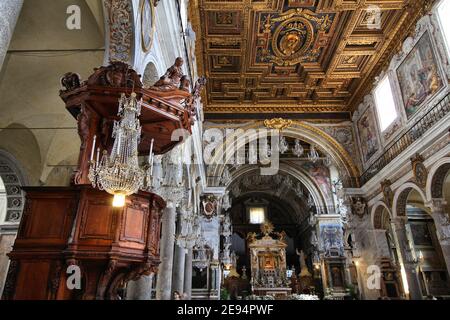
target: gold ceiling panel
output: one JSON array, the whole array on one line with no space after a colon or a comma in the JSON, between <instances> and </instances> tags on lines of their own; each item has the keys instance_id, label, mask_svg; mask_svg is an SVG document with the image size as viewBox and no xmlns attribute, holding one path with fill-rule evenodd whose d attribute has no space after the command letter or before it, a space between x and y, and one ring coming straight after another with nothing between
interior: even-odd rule
<instances>
[{"instance_id":1,"label":"gold ceiling panel","mask_svg":"<svg viewBox=\"0 0 450 320\"><path fill-rule=\"evenodd\" d=\"M196 52L203 52L198 61L199 71L208 77L205 113L254 112L260 107L261 112L277 112L281 109L290 112L349 112L366 93L373 79L396 49L432 0L232 0L192 0L191 14L194 27L199 35ZM373 6L378 6L380 12L379 19L374 16Z\"/></svg>"}]
</instances>

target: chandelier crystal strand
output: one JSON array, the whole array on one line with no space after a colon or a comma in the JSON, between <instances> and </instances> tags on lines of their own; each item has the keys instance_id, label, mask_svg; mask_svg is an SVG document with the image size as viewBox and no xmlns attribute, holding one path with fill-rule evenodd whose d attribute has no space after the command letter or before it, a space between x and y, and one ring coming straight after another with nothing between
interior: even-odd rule
<instances>
[{"instance_id":1,"label":"chandelier crystal strand","mask_svg":"<svg viewBox=\"0 0 450 320\"><path fill-rule=\"evenodd\" d=\"M115 139L110 156L104 150L100 162L99 160L99 152L97 152L97 160L94 162L91 155L91 164L89 173L89 177L94 187L114 195L113 206L120 207L125 204L125 197L135 193L144 188L145 183L149 183L151 174L152 166L150 166L145 170L139 167L138 152L138 146L140 142L141 130L139 119L141 108L142 100L138 102L134 91L129 99L123 93L119 101L118 115L120 120L114 122L112 137ZM149 161L153 160L153 139L149 156Z\"/></svg>"},{"instance_id":2,"label":"chandelier crystal strand","mask_svg":"<svg viewBox=\"0 0 450 320\"><path fill-rule=\"evenodd\" d=\"M295 146L293 150L293 154L297 156L299 159L304 153L304 149L301 144L300 141L301 140L296 139L295 142Z\"/></svg>"},{"instance_id":3,"label":"chandelier crystal strand","mask_svg":"<svg viewBox=\"0 0 450 320\"><path fill-rule=\"evenodd\" d=\"M289 149L289 144L287 142L285 137L284 136L280 136L280 148L279 146L280 152L281 154L285 154Z\"/></svg>"},{"instance_id":4,"label":"chandelier crystal strand","mask_svg":"<svg viewBox=\"0 0 450 320\"><path fill-rule=\"evenodd\" d=\"M308 155L308 159L312 162L315 163L320 159L320 157L314 145L311 145L311 147L310 151Z\"/></svg>"}]
</instances>

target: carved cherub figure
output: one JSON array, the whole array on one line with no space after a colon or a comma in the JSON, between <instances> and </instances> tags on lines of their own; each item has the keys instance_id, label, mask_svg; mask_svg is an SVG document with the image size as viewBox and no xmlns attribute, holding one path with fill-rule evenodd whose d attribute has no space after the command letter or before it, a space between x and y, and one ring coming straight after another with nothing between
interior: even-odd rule
<instances>
[{"instance_id":1,"label":"carved cherub figure","mask_svg":"<svg viewBox=\"0 0 450 320\"><path fill-rule=\"evenodd\" d=\"M184 89L187 83L186 80L189 81L184 75L182 70L182 66L184 62L182 58L178 57L175 61L174 65L169 68L166 72L150 89L157 91L170 91L180 89Z\"/></svg>"}]
</instances>

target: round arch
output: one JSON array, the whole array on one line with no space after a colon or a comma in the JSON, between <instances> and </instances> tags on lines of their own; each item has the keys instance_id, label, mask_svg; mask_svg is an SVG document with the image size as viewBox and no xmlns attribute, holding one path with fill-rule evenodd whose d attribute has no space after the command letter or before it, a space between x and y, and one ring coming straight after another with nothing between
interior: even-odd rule
<instances>
[{"instance_id":1,"label":"round arch","mask_svg":"<svg viewBox=\"0 0 450 320\"><path fill-rule=\"evenodd\" d=\"M414 190L418 192L422 198L425 205L427 203L427 199L425 194L421 188L416 184L412 182L407 182L397 189L394 195L393 201L392 214L393 217L402 217L406 216L406 205L408 197L411 191Z\"/></svg>"},{"instance_id":2,"label":"round arch","mask_svg":"<svg viewBox=\"0 0 450 320\"><path fill-rule=\"evenodd\" d=\"M142 79L142 80L144 87L149 87L156 83L157 82L159 78L159 74L158 69L155 63L151 61L146 64L143 74Z\"/></svg>"},{"instance_id":3,"label":"round arch","mask_svg":"<svg viewBox=\"0 0 450 320\"><path fill-rule=\"evenodd\" d=\"M430 201L433 199L440 199L444 197L443 192L443 186L448 172L450 172L450 157L446 157L441 159L434 164L429 171L427 182L426 192L427 200Z\"/></svg>"},{"instance_id":4,"label":"round arch","mask_svg":"<svg viewBox=\"0 0 450 320\"><path fill-rule=\"evenodd\" d=\"M0 150L0 176L5 186L5 189L7 201L7 209L4 217L0 217L0 224L18 224L21 218L24 206L25 198L21 187L28 184L28 180L24 172L25 172L18 163L14 156L3 150Z\"/></svg>"},{"instance_id":5,"label":"round arch","mask_svg":"<svg viewBox=\"0 0 450 320\"><path fill-rule=\"evenodd\" d=\"M356 187L355 182L355 178L359 178L360 174L359 170L346 150L333 138L321 130L303 122L298 121L294 121L292 126L282 131L282 135L284 136L302 140L318 147L330 155L339 170L349 180L343 182L349 187L351 186ZM260 129L267 129L262 121L257 122L257 123L240 128L242 130L249 130L253 129L254 131L249 131L246 139L238 139L238 132L226 137L226 139L237 139L236 145L224 142L215 150L219 150L215 155L211 162L213 164L219 164L214 166L212 177L221 177L225 168L225 164L229 162L233 155L235 150L241 148L246 144L257 140L259 136L257 130Z\"/></svg>"},{"instance_id":6,"label":"round arch","mask_svg":"<svg viewBox=\"0 0 450 320\"><path fill-rule=\"evenodd\" d=\"M312 180L310 176L309 176L301 170L294 166L291 166L284 163L280 164L279 172L284 173L292 177L303 185L308 191L311 195L316 206L317 207L329 208L332 207L332 199L328 199L323 193L320 189L316 182ZM226 187L229 188L234 182L238 180L242 177L251 173L259 170L259 168L251 167L245 167L232 173L232 178Z\"/></svg>"},{"instance_id":7,"label":"round arch","mask_svg":"<svg viewBox=\"0 0 450 320\"><path fill-rule=\"evenodd\" d=\"M374 229L383 229L383 213L386 209L386 211L392 219L392 213L389 207L382 201L378 201L378 202L374 204L371 210L371 217L372 225Z\"/></svg>"}]
</instances>

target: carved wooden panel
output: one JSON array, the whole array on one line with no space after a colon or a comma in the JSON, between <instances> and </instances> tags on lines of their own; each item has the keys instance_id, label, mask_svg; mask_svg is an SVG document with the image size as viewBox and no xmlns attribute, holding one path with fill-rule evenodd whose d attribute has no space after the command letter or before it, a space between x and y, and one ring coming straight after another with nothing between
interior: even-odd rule
<instances>
[{"instance_id":1,"label":"carved wooden panel","mask_svg":"<svg viewBox=\"0 0 450 320\"><path fill-rule=\"evenodd\" d=\"M113 208L110 203L104 200L87 200L85 203L84 208L82 212L82 221L81 226L80 239L87 239L91 238L108 240L112 240L114 236L113 233Z\"/></svg>"},{"instance_id":2,"label":"carved wooden panel","mask_svg":"<svg viewBox=\"0 0 450 320\"><path fill-rule=\"evenodd\" d=\"M146 239L146 235L148 216L148 208L137 206L127 206L124 212L124 218L123 231L121 239L125 241L131 241L140 243L144 244Z\"/></svg>"},{"instance_id":3,"label":"carved wooden panel","mask_svg":"<svg viewBox=\"0 0 450 320\"><path fill-rule=\"evenodd\" d=\"M112 207L112 196L102 191L95 190L90 187L72 187L68 188L25 188L27 195L26 210L22 220L19 233L12 251L9 255L11 262L2 299L117 299L117 288L120 284L119 277L134 279L155 269L159 266L160 212L166 205L162 199L151 193L140 192L127 198L128 206L122 209ZM79 290L70 290L64 285L67 278L66 270L69 265L80 266L83 287Z\"/></svg>"},{"instance_id":4,"label":"carved wooden panel","mask_svg":"<svg viewBox=\"0 0 450 320\"><path fill-rule=\"evenodd\" d=\"M19 300L25 299L32 300L43 300L47 299L47 290L50 271L51 263L52 262L43 260L41 261L20 261L20 272L16 280L14 299Z\"/></svg>"},{"instance_id":5,"label":"carved wooden panel","mask_svg":"<svg viewBox=\"0 0 450 320\"><path fill-rule=\"evenodd\" d=\"M39 201L34 201L32 204L32 210L34 214L32 215L25 231L25 236L29 238L37 238L44 239L42 238L52 239L50 238L61 239L64 237L64 227L68 218L67 212L69 208L67 199L43 199Z\"/></svg>"}]
</instances>

